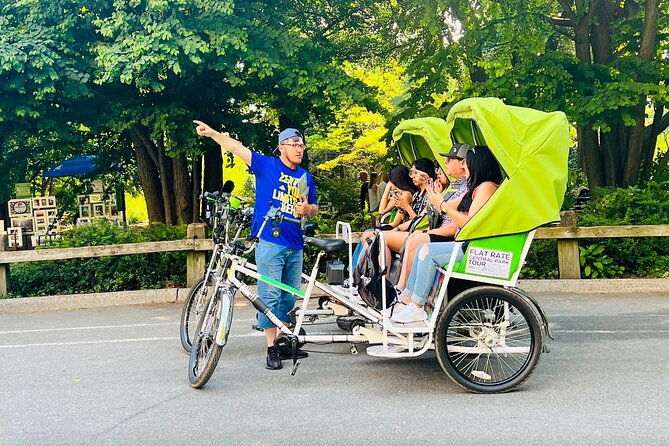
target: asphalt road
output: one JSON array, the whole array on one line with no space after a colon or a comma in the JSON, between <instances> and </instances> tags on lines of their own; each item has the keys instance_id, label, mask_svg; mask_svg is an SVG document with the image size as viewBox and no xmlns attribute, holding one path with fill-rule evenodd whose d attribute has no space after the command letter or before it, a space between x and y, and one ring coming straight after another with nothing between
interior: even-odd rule
<instances>
[{"instance_id":1,"label":"asphalt road","mask_svg":"<svg viewBox=\"0 0 669 446\"><path fill-rule=\"evenodd\" d=\"M187 358L178 341L179 305L121 307L60 312L0 316L0 445L47 445L98 444L131 445L194 444L365 444L456 444L460 445L563 444L601 445L620 444L669 445L669 296L605 296L540 296L556 337L531 378L514 392L502 395L474 395L461 390L443 373L433 353L417 359L390 360L350 354L347 345L310 346L310 350L323 351L304 360L293 378L288 367L276 372L264 370L264 338L250 328L255 314L244 303L237 305L233 330L214 376L202 391L190 388L187 378Z\"/></svg>"}]
</instances>

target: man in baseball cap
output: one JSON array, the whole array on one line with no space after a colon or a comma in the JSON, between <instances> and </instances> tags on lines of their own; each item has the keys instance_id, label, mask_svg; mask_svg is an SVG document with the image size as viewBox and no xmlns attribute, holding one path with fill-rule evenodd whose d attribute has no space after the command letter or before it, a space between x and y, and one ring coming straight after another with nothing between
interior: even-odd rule
<instances>
[{"instance_id":1,"label":"man in baseball cap","mask_svg":"<svg viewBox=\"0 0 669 446\"><path fill-rule=\"evenodd\" d=\"M449 158L457 158L462 160L466 159L466 155L470 148L469 144L463 144L455 142L452 147L449 151L444 153L440 153L440 155Z\"/></svg>"}]
</instances>

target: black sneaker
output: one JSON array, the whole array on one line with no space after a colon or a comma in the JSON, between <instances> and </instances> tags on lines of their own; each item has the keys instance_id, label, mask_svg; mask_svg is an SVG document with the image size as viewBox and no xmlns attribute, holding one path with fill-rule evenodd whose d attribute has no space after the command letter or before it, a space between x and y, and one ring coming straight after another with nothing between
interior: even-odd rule
<instances>
[{"instance_id":1,"label":"black sneaker","mask_svg":"<svg viewBox=\"0 0 669 446\"><path fill-rule=\"evenodd\" d=\"M279 351L279 356L281 360L287 360L292 359L292 354L291 356L290 350L285 350L283 349ZM306 352L298 348L297 351L297 358L300 359L305 358L309 356L308 352Z\"/></svg>"},{"instance_id":2,"label":"black sneaker","mask_svg":"<svg viewBox=\"0 0 669 446\"><path fill-rule=\"evenodd\" d=\"M267 349L266 368L270 370L277 370L283 368L282 363L277 350L276 347L268 347Z\"/></svg>"}]
</instances>

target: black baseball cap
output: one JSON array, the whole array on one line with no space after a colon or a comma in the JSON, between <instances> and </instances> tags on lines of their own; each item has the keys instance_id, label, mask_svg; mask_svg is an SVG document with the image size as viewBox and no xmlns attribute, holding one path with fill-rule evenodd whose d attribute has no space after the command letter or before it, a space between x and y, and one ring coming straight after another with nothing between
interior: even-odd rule
<instances>
[{"instance_id":1,"label":"black baseball cap","mask_svg":"<svg viewBox=\"0 0 669 446\"><path fill-rule=\"evenodd\" d=\"M453 143L452 148L448 152L444 153L440 153L440 155L445 157L450 158L466 159L466 155L470 148L469 144Z\"/></svg>"}]
</instances>

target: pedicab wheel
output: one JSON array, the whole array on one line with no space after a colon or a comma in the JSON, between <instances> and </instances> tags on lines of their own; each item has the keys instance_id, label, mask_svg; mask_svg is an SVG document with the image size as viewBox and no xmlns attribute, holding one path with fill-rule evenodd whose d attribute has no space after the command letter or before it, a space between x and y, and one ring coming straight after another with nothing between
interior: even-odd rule
<instances>
[{"instance_id":1,"label":"pedicab wheel","mask_svg":"<svg viewBox=\"0 0 669 446\"><path fill-rule=\"evenodd\" d=\"M189 382L193 388L202 388L211 377L218 363L221 354L222 348L227 342L232 320L235 290L222 287L219 291L211 307L203 313L197 328L197 334L194 340L189 361ZM216 341L219 324L225 324L220 346Z\"/></svg>"},{"instance_id":2,"label":"pedicab wheel","mask_svg":"<svg viewBox=\"0 0 669 446\"><path fill-rule=\"evenodd\" d=\"M337 317L336 322L338 327L342 330L351 333L355 327L360 326L364 326L366 321L365 319L360 316L356 315L350 315L348 316L341 316Z\"/></svg>"},{"instance_id":3,"label":"pedicab wheel","mask_svg":"<svg viewBox=\"0 0 669 446\"><path fill-rule=\"evenodd\" d=\"M206 309L213 290L215 281L214 277L210 273L207 285L204 284L204 276L199 279L191 288L189 292L183 307L180 322L180 338L182 346L186 352L190 353L192 346L193 339L197 332L196 330L201 317L202 312Z\"/></svg>"},{"instance_id":4,"label":"pedicab wheel","mask_svg":"<svg viewBox=\"0 0 669 446\"><path fill-rule=\"evenodd\" d=\"M535 311L525 300L504 288L492 286L481 286L466 290L451 300L440 315L435 332L435 348L437 357L442 368L452 380L462 387L474 393L501 393L509 391L524 382L531 374L538 363L543 343L543 334Z\"/></svg>"}]
</instances>

